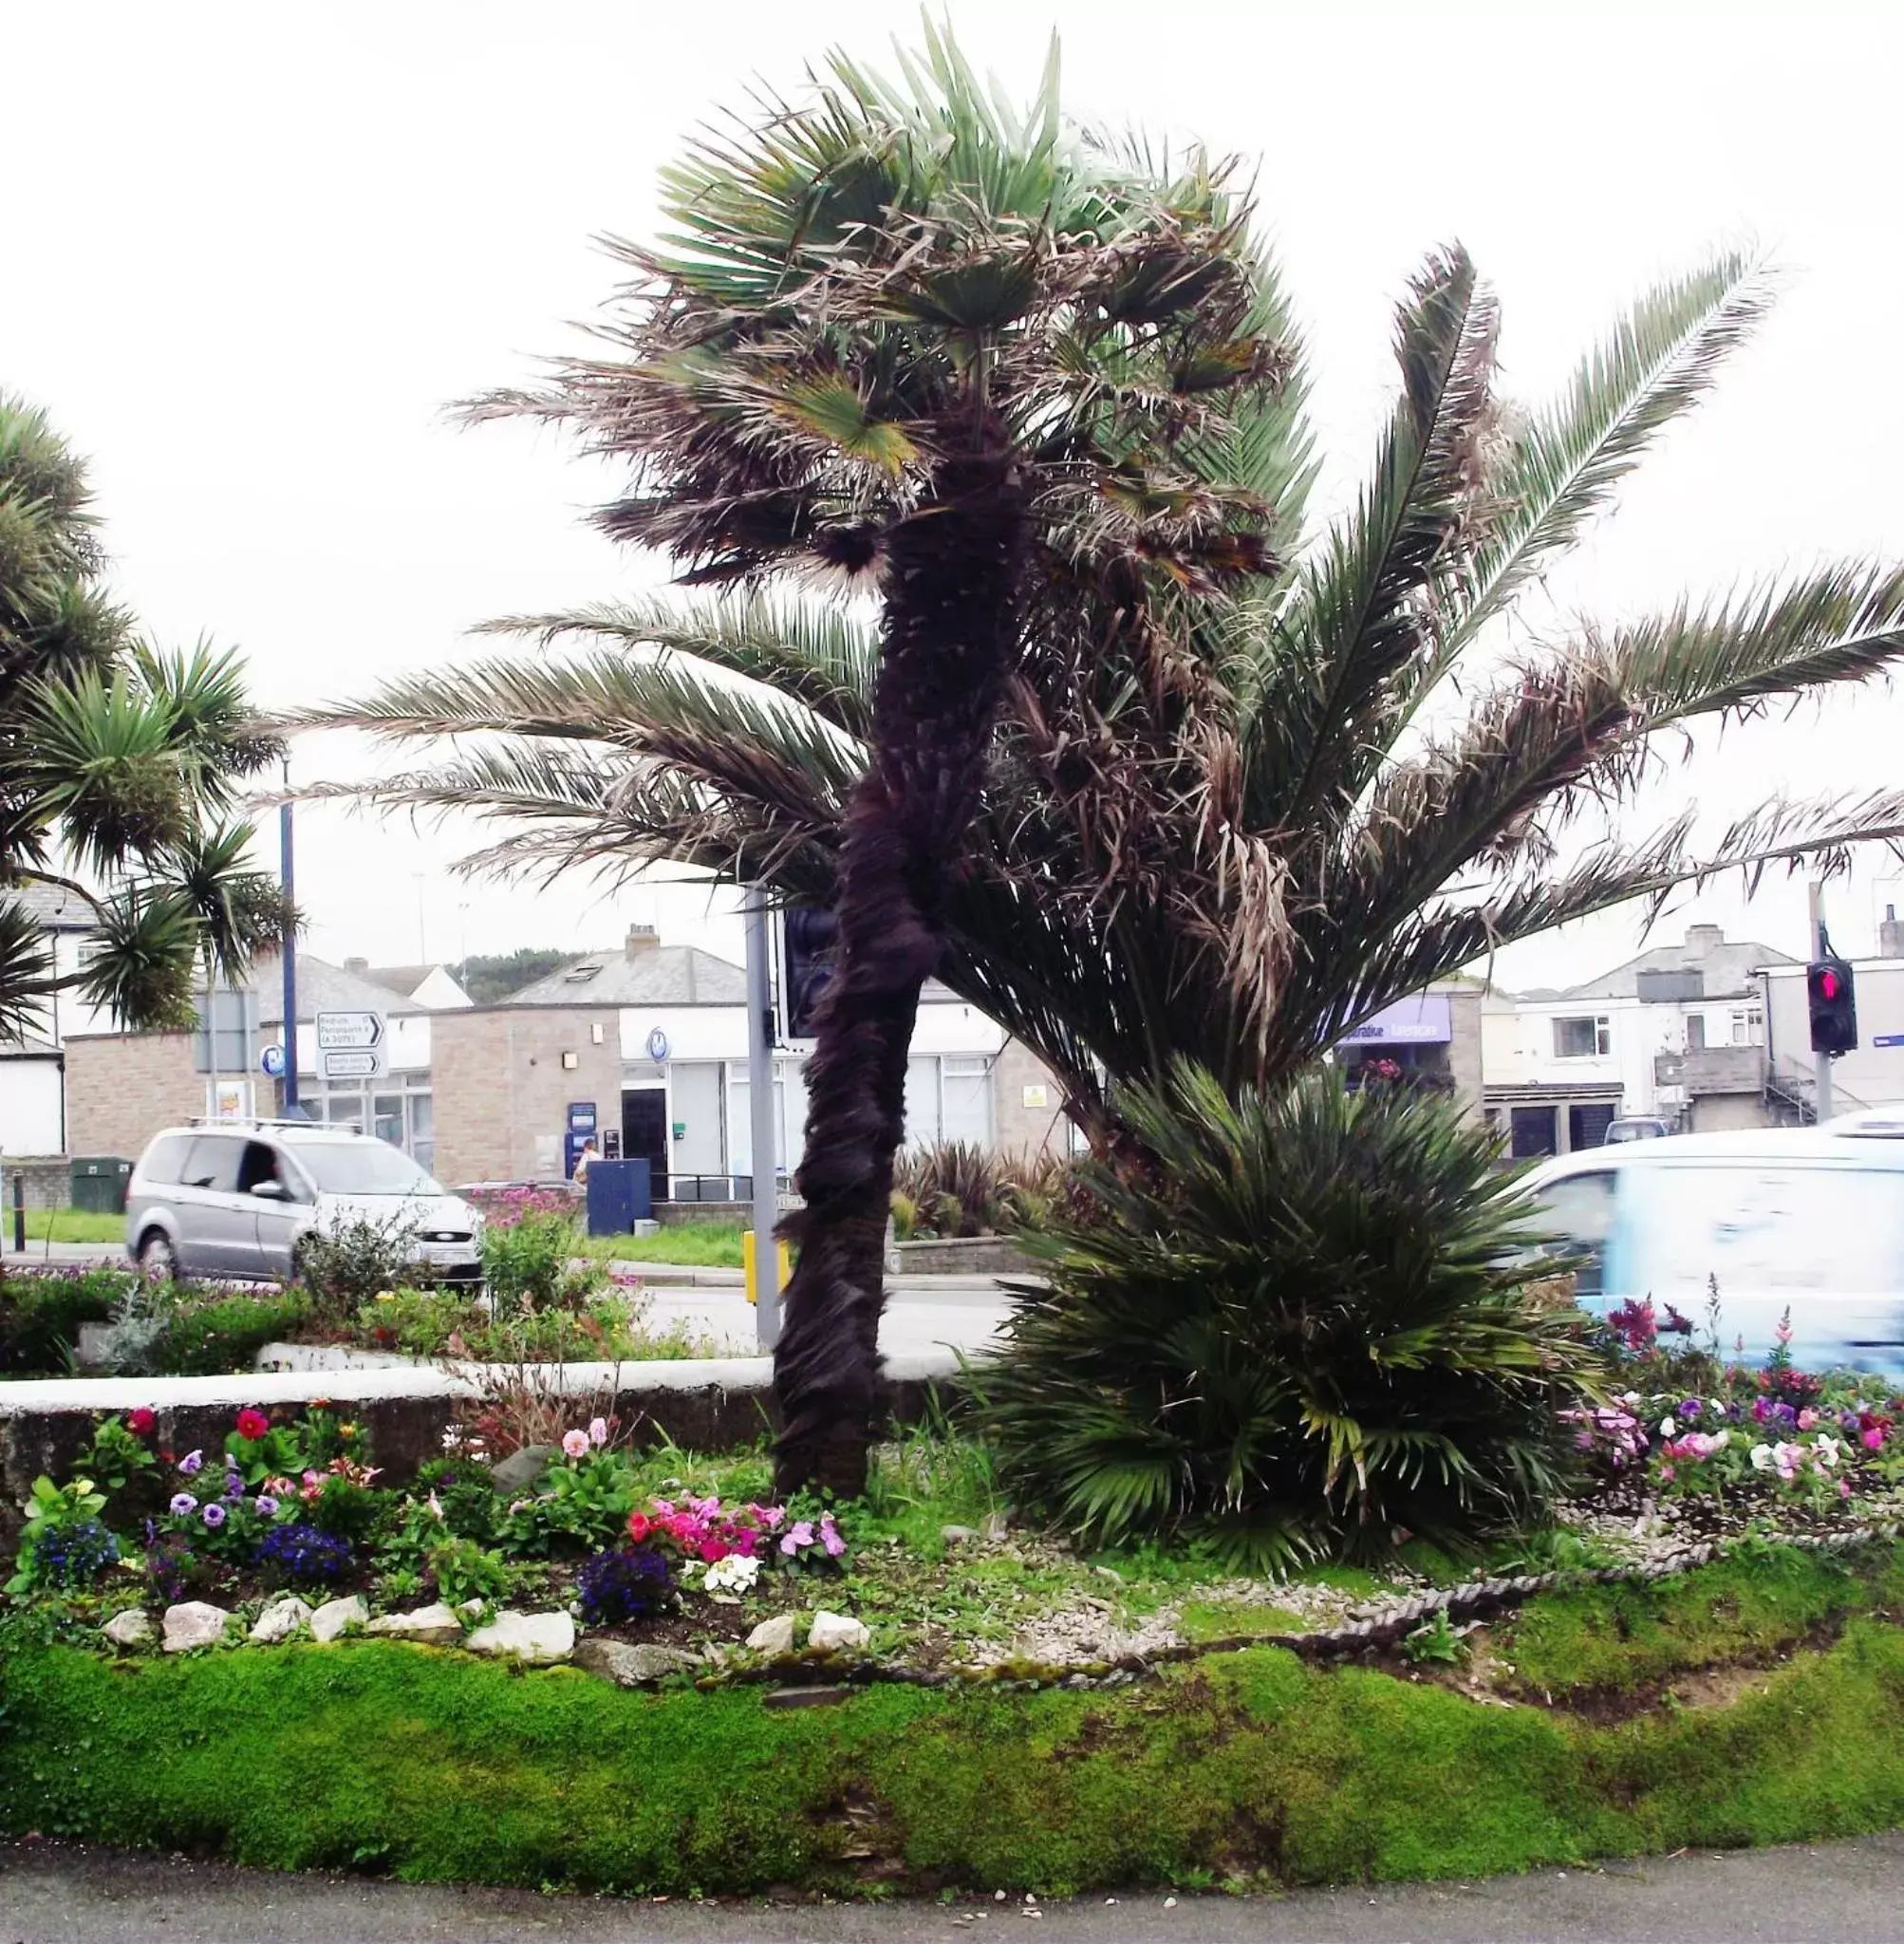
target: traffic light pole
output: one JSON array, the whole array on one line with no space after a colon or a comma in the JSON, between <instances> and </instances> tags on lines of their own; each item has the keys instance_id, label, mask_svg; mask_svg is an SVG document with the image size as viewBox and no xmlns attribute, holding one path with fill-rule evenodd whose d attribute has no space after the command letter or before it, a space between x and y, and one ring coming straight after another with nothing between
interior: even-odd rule
<instances>
[{"instance_id":1,"label":"traffic light pole","mask_svg":"<svg viewBox=\"0 0 1904 1944\"><path fill-rule=\"evenodd\" d=\"M1815 1056L1816 1122L1821 1126L1833 1116L1833 1055L1820 1050ZM1808 886L1808 921L1810 936L1809 957L1815 961L1827 956L1828 948L1823 918L1821 883L1815 881Z\"/></svg>"},{"instance_id":2,"label":"traffic light pole","mask_svg":"<svg viewBox=\"0 0 1904 1944\"><path fill-rule=\"evenodd\" d=\"M748 1060L751 1135L756 1339L761 1352L771 1352L777 1342L780 1321L778 1254L775 1234L778 1214L773 1057L769 1033L772 1004L769 972L768 903L765 888L755 885L745 892L745 957L748 1007Z\"/></svg>"}]
</instances>

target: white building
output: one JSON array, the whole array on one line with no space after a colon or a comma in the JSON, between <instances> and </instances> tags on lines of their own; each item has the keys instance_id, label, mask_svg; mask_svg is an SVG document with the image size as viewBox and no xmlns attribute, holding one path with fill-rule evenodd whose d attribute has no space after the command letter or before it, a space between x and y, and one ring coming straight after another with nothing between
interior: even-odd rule
<instances>
[{"instance_id":1,"label":"white building","mask_svg":"<svg viewBox=\"0 0 1904 1944\"><path fill-rule=\"evenodd\" d=\"M48 994L41 1009L36 1029L21 1038L0 1040L0 1154L12 1158L60 1156L67 1151L65 1046L71 1034L93 1031L108 1021L73 989ZM56 978L68 979L84 969L96 922L91 907L81 897L59 887L31 884L6 892L7 900L24 907L41 927Z\"/></svg>"},{"instance_id":2,"label":"white building","mask_svg":"<svg viewBox=\"0 0 1904 1944\"><path fill-rule=\"evenodd\" d=\"M1515 996L1490 991L1483 1009L1483 1070L1487 1111L1518 1157L1549 1154L1599 1145L1612 1119L1618 1116L1657 1116L1675 1126L1707 1129L1766 1124L1764 973L1784 967L1803 973L1784 953L1757 943L1728 943L1718 925L1694 925L1680 944L1652 948L1598 978L1560 992Z\"/></svg>"}]
</instances>

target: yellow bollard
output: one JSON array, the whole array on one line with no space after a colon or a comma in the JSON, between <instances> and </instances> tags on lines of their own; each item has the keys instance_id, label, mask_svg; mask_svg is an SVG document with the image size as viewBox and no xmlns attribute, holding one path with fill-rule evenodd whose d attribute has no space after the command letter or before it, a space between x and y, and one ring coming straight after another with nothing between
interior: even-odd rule
<instances>
[{"instance_id":1,"label":"yellow bollard","mask_svg":"<svg viewBox=\"0 0 1904 1944\"><path fill-rule=\"evenodd\" d=\"M746 1295L749 1302L757 1304L757 1293L756 1281L756 1233L751 1229L743 1232L743 1262ZM788 1243L783 1241L777 1243L776 1251L778 1273L777 1289L784 1290L791 1278L791 1257Z\"/></svg>"}]
</instances>

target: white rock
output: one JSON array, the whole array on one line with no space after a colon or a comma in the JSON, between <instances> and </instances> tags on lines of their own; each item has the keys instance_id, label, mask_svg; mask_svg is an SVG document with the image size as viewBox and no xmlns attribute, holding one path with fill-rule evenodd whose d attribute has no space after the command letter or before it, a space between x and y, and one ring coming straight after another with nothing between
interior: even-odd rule
<instances>
[{"instance_id":1,"label":"white rock","mask_svg":"<svg viewBox=\"0 0 1904 1944\"><path fill-rule=\"evenodd\" d=\"M749 1634L745 1644L751 1650L775 1654L789 1654L793 1652L795 1617L793 1614L781 1614L761 1622Z\"/></svg>"},{"instance_id":2,"label":"white rock","mask_svg":"<svg viewBox=\"0 0 1904 1944\"><path fill-rule=\"evenodd\" d=\"M249 1634L252 1643L267 1645L280 1644L289 1639L312 1618L312 1610L305 1600L296 1595L286 1594L275 1598L263 1609Z\"/></svg>"},{"instance_id":3,"label":"white rock","mask_svg":"<svg viewBox=\"0 0 1904 1944\"><path fill-rule=\"evenodd\" d=\"M582 1640L574 1654L574 1665L625 1687L649 1686L670 1675L693 1670L701 1663L699 1654L651 1643L625 1643L590 1636Z\"/></svg>"},{"instance_id":4,"label":"white rock","mask_svg":"<svg viewBox=\"0 0 1904 1944\"><path fill-rule=\"evenodd\" d=\"M573 1653L575 1639L573 1617L565 1611L530 1615L505 1610L490 1624L472 1632L463 1643L470 1652L536 1663L565 1660Z\"/></svg>"},{"instance_id":5,"label":"white rock","mask_svg":"<svg viewBox=\"0 0 1904 1944\"><path fill-rule=\"evenodd\" d=\"M309 1623L313 1639L322 1644L334 1642L352 1625L363 1626L368 1619L367 1604L360 1594L326 1602L310 1615Z\"/></svg>"},{"instance_id":6,"label":"white rock","mask_svg":"<svg viewBox=\"0 0 1904 1944\"><path fill-rule=\"evenodd\" d=\"M821 1610L814 1614L808 1638L808 1646L812 1649L830 1652L864 1650L870 1645L871 1632L865 1624L854 1618Z\"/></svg>"},{"instance_id":7,"label":"white rock","mask_svg":"<svg viewBox=\"0 0 1904 1944\"><path fill-rule=\"evenodd\" d=\"M226 1610L208 1603L195 1601L169 1606L163 1617L163 1649L167 1654L181 1653L217 1644L223 1640L230 1615Z\"/></svg>"},{"instance_id":8,"label":"white rock","mask_svg":"<svg viewBox=\"0 0 1904 1944\"><path fill-rule=\"evenodd\" d=\"M154 1632L150 1617L140 1609L130 1609L118 1614L102 1628L103 1637L116 1646L130 1647L149 1644Z\"/></svg>"},{"instance_id":9,"label":"white rock","mask_svg":"<svg viewBox=\"0 0 1904 1944\"><path fill-rule=\"evenodd\" d=\"M435 1645L457 1645L463 1639L463 1625L456 1612L440 1602L408 1613L381 1616L369 1621L365 1631L370 1636L393 1637Z\"/></svg>"}]
</instances>

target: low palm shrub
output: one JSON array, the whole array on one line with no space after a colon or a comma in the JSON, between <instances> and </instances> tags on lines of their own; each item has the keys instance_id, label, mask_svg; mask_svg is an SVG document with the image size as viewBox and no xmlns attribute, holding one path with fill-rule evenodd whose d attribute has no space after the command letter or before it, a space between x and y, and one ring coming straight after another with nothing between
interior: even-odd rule
<instances>
[{"instance_id":1,"label":"low palm shrub","mask_svg":"<svg viewBox=\"0 0 1904 1944\"><path fill-rule=\"evenodd\" d=\"M1040 1155L1002 1153L967 1142L950 1141L904 1151L895 1161L894 1215L903 1241L914 1235L945 1239L999 1234L1042 1225L1064 1187L1066 1165Z\"/></svg>"},{"instance_id":2,"label":"low palm shrub","mask_svg":"<svg viewBox=\"0 0 1904 1944\"><path fill-rule=\"evenodd\" d=\"M1228 1096L1205 1070L1181 1064L1162 1088L1129 1092L1121 1106L1154 1164L1146 1182L1084 1164L1085 1216L1062 1210L1033 1250L1049 1261L1049 1287L1021 1289L999 1355L966 1377L1008 1488L1094 1544L1200 1536L1255 1565L1278 1567L1327 1553L1374 1554L1411 1535L1452 1548L1537 1515L1562 1486L1567 1449L1557 1418L1593 1390L1597 1363L1576 1313L1540 1302L1526 1285L1550 1265L1527 1260L1528 1205L1496 1169L1493 1140L1449 1102L1385 1089L1350 1093L1333 1071L1313 1071L1284 1092Z\"/></svg>"}]
</instances>

